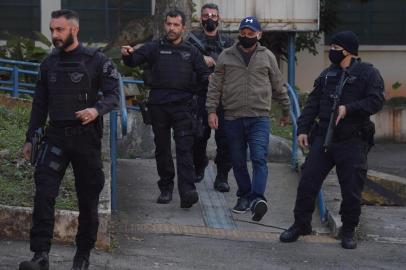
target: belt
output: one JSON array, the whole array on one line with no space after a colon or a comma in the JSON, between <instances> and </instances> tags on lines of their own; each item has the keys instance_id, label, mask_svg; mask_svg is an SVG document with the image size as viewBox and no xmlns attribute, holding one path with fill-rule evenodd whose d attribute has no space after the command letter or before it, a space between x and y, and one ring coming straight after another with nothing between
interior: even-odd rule
<instances>
[{"instance_id":1,"label":"belt","mask_svg":"<svg viewBox=\"0 0 406 270\"><path fill-rule=\"evenodd\" d=\"M89 126L78 126L58 127L49 127L47 130L47 132L59 135L68 136L66 137L73 136L78 136L89 132L93 129L93 125Z\"/></svg>"}]
</instances>

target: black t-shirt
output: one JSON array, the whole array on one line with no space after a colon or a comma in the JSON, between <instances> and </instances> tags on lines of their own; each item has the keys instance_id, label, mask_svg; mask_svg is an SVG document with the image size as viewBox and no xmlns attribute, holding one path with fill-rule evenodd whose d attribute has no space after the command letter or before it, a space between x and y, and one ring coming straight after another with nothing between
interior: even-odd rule
<instances>
[{"instance_id":1,"label":"black t-shirt","mask_svg":"<svg viewBox=\"0 0 406 270\"><path fill-rule=\"evenodd\" d=\"M237 45L237 48L241 55L246 65L247 66L248 66L252 55L255 50L250 51L252 52L247 52L243 51L243 49L239 46L241 45Z\"/></svg>"}]
</instances>

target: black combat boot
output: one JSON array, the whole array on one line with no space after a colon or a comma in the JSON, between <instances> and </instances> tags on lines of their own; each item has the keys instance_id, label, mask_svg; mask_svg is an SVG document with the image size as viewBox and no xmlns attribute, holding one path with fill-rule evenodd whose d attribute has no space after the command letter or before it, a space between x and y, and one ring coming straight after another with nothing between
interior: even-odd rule
<instances>
[{"instance_id":1,"label":"black combat boot","mask_svg":"<svg viewBox=\"0 0 406 270\"><path fill-rule=\"evenodd\" d=\"M72 270L88 270L89 268L89 263L90 251L77 251L74 257L73 261L73 265L71 269Z\"/></svg>"},{"instance_id":2,"label":"black combat boot","mask_svg":"<svg viewBox=\"0 0 406 270\"><path fill-rule=\"evenodd\" d=\"M180 206L182 208L191 208L194 204L198 202L199 198L198 194L196 190L190 190L181 195Z\"/></svg>"},{"instance_id":3,"label":"black combat boot","mask_svg":"<svg viewBox=\"0 0 406 270\"><path fill-rule=\"evenodd\" d=\"M220 192L229 192L230 188L227 178L228 173L220 172L218 168L218 172L214 182L214 189Z\"/></svg>"},{"instance_id":4,"label":"black combat boot","mask_svg":"<svg viewBox=\"0 0 406 270\"><path fill-rule=\"evenodd\" d=\"M202 164L196 165L195 166L195 174L196 176L195 181L196 183L200 182L204 179L205 171L205 170L209 163L209 160L206 158L204 162Z\"/></svg>"},{"instance_id":5,"label":"black combat boot","mask_svg":"<svg viewBox=\"0 0 406 270\"><path fill-rule=\"evenodd\" d=\"M355 249L357 246L357 241L354 230L350 231L341 231L341 246L345 249Z\"/></svg>"},{"instance_id":6,"label":"black combat boot","mask_svg":"<svg viewBox=\"0 0 406 270\"><path fill-rule=\"evenodd\" d=\"M32 257L31 261L25 261L21 262L19 266L19 270L49 270L49 261L48 252L43 251L41 252L35 252L33 258Z\"/></svg>"},{"instance_id":7,"label":"black combat boot","mask_svg":"<svg viewBox=\"0 0 406 270\"><path fill-rule=\"evenodd\" d=\"M311 227L309 226L301 226L294 224L289 228L289 229L283 232L280 236L280 241L283 242L292 242L297 241L298 237L302 235L309 235L311 232Z\"/></svg>"},{"instance_id":8,"label":"black combat boot","mask_svg":"<svg viewBox=\"0 0 406 270\"><path fill-rule=\"evenodd\" d=\"M157 199L157 203L160 204L168 204L172 199L172 191L163 190Z\"/></svg>"}]
</instances>

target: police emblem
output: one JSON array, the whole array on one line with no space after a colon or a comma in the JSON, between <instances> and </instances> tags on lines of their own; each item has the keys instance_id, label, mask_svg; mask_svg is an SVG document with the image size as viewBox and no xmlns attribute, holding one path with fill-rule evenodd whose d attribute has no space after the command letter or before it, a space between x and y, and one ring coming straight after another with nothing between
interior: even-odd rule
<instances>
[{"instance_id":1,"label":"police emblem","mask_svg":"<svg viewBox=\"0 0 406 270\"><path fill-rule=\"evenodd\" d=\"M84 75L83 73L75 72L73 73L68 74L70 75L70 78L73 83L79 83L83 77Z\"/></svg>"},{"instance_id":2,"label":"police emblem","mask_svg":"<svg viewBox=\"0 0 406 270\"><path fill-rule=\"evenodd\" d=\"M191 53L189 52L181 52L181 56L183 60L187 61L191 59Z\"/></svg>"},{"instance_id":3,"label":"police emblem","mask_svg":"<svg viewBox=\"0 0 406 270\"><path fill-rule=\"evenodd\" d=\"M49 76L49 81L52 83L56 83L57 79L57 77L56 73L50 73Z\"/></svg>"}]
</instances>

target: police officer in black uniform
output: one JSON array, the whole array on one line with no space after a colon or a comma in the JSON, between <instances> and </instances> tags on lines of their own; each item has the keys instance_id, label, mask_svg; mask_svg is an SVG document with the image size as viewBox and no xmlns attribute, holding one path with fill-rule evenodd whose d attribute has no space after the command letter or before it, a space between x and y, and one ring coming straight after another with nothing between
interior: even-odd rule
<instances>
[{"instance_id":1,"label":"police officer in black uniform","mask_svg":"<svg viewBox=\"0 0 406 270\"><path fill-rule=\"evenodd\" d=\"M207 88L209 71L200 52L189 43L183 40L182 35L185 30L185 14L178 10L172 10L165 16L165 26L166 36L156 41L149 42L136 50L129 46L122 46L123 62L129 66L136 66L147 62L151 68L151 80L150 85L151 89L148 101L148 107L151 115L152 127L154 134L154 140L156 148L155 153L159 178L158 185L161 192L156 203L167 204L172 200L175 173L171 150L171 128L173 128L176 148L176 156L178 179L178 187L182 208L189 208L198 201L198 195L194 184L195 176L193 161L193 147L197 126L194 104L194 78L196 73L197 82Z\"/></svg>"},{"instance_id":2,"label":"police officer in black uniform","mask_svg":"<svg viewBox=\"0 0 406 270\"><path fill-rule=\"evenodd\" d=\"M204 57L205 61L211 72L213 72L218 57L224 48L232 47L234 40L228 36L223 34L219 30L219 26L220 18L218 6L213 3L207 3L201 7L201 22L203 29L202 31L194 31L189 34L187 40L200 50ZM221 192L228 192L230 188L228 182L228 174L232 166L230 158L224 128L224 113L221 104L216 112L219 118L219 127L215 132L215 137L217 148L217 152L215 160L217 167L217 175L214 184L214 188ZM196 179L199 183L204 177L204 171L208 164L208 160L206 152L207 142L210 137L211 130L207 121L208 117L205 105L206 101L207 87L202 87L199 92L198 100L199 108L199 117L202 121L204 129L203 136L196 139L194 147L194 159Z\"/></svg>"},{"instance_id":3,"label":"police officer in black uniform","mask_svg":"<svg viewBox=\"0 0 406 270\"><path fill-rule=\"evenodd\" d=\"M298 121L298 142L303 149L310 144L310 150L302 169L302 175L298 188L294 212L295 222L290 228L281 234L280 238L281 242L292 242L297 240L299 236L311 233L311 220L315 205L315 199L327 174L335 165L341 189L342 199L340 212L342 221L341 240L342 247L346 249L354 249L357 245L355 234L355 229L358 224L361 210L361 193L366 179L367 167L367 153L373 144L374 126L369 117L381 110L384 102L384 83L379 71L370 64L361 61L358 57L358 39L352 31L344 31L336 34L332 37L329 58L333 64L322 72L315 82L314 89L309 96L304 109ZM324 144L329 122L333 102L332 97L336 96L341 79L344 85L339 99L336 117L333 121L335 128L330 146Z\"/></svg>"},{"instance_id":4,"label":"police officer in black uniform","mask_svg":"<svg viewBox=\"0 0 406 270\"><path fill-rule=\"evenodd\" d=\"M45 138L38 155L34 176L36 189L35 193L32 228L30 234L30 248L34 253L32 260L23 262L19 265L19 270L49 269L48 253L50 249L54 226L54 210L55 200L58 194L61 181L70 162L73 168L79 209L78 230L76 237L77 250L73 262L72 270L88 269L90 252L96 241L99 222L98 217L99 196L104 184L101 156L102 116L118 105L118 73L110 60L97 50L83 47L78 41L77 35L79 30L79 18L76 12L69 10L59 10L52 12L50 26L53 44L56 48L52 52L42 63L40 67L40 75L34 97L26 142L23 149L25 158L29 159L32 148L31 140L35 130L45 125L49 115L49 121L45 131ZM99 99L98 91L101 91L102 99Z\"/></svg>"}]
</instances>

